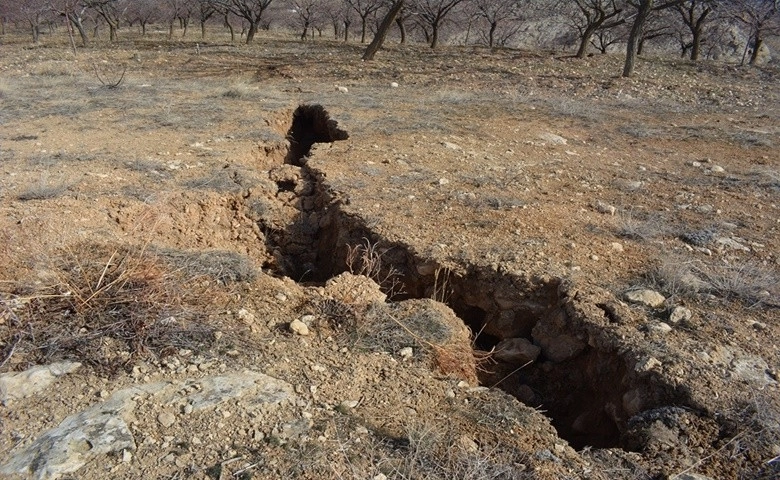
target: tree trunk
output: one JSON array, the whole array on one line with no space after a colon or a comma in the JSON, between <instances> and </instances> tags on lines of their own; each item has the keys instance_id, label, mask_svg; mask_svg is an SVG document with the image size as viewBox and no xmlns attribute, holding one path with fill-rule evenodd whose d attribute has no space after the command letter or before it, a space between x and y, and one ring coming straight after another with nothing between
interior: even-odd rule
<instances>
[{"instance_id":1,"label":"tree trunk","mask_svg":"<svg viewBox=\"0 0 780 480\"><path fill-rule=\"evenodd\" d=\"M301 41L306 40L306 39L308 35L308 31L309 23L305 21L303 31L300 37Z\"/></svg>"},{"instance_id":2,"label":"tree trunk","mask_svg":"<svg viewBox=\"0 0 780 480\"><path fill-rule=\"evenodd\" d=\"M201 21L201 38L204 39L205 39L206 35L206 23L205 21Z\"/></svg>"},{"instance_id":3,"label":"tree trunk","mask_svg":"<svg viewBox=\"0 0 780 480\"><path fill-rule=\"evenodd\" d=\"M702 31L701 28L698 28L693 31L693 36L691 48L691 54L690 59L695 62L699 60L702 35Z\"/></svg>"},{"instance_id":4,"label":"tree trunk","mask_svg":"<svg viewBox=\"0 0 780 480\"><path fill-rule=\"evenodd\" d=\"M366 38L367 26L367 17L362 17L361 20L362 20L361 35L361 43L365 43Z\"/></svg>"},{"instance_id":5,"label":"tree trunk","mask_svg":"<svg viewBox=\"0 0 780 480\"><path fill-rule=\"evenodd\" d=\"M249 29L247 33L246 44L250 44L253 40L258 27L257 22L251 21L249 25Z\"/></svg>"},{"instance_id":6,"label":"tree trunk","mask_svg":"<svg viewBox=\"0 0 780 480\"><path fill-rule=\"evenodd\" d=\"M73 13L68 14L68 18L75 27L79 33L82 43L82 47L87 47L89 42L88 37L83 25L81 18L77 15Z\"/></svg>"},{"instance_id":7,"label":"tree trunk","mask_svg":"<svg viewBox=\"0 0 780 480\"><path fill-rule=\"evenodd\" d=\"M347 21L344 21L344 27L345 25L344 32L344 42L348 42L349 34L349 28L351 23Z\"/></svg>"},{"instance_id":8,"label":"tree trunk","mask_svg":"<svg viewBox=\"0 0 780 480\"><path fill-rule=\"evenodd\" d=\"M627 46L626 55L622 77L630 77L633 73L638 52L640 45L642 31L645 23L653 6L654 0L639 0L638 10L630 33Z\"/></svg>"},{"instance_id":9,"label":"tree trunk","mask_svg":"<svg viewBox=\"0 0 780 480\"><path fill-rule=\"evenodd\" d=\"M109 38L112 43L116 41L117 39L117 27L114 23L108 22L110 34Z\"/></svg>"},{"instance_id":10,"label":"tree trunk","mask_svg":"<svg viewBox=\"0 0 780 480\"><path fill-rule=\"evenodd\" d=\"M225 14L224 19L224 23L225 25L229 30L231 38L231 42L235 42L235 33L234 29L232 25L229 21L228 14Z\"/></svg>"},{"instance_id":11,"label":"tree trunk","mask_svg":"<svg viewBox=\"0 0 780 480\"><path fill-rule=\"evenodd\" d=\"M399 29L400 39L400 44L405 44L406 40L406 34L405 25L402 18L397 16L395 22Z\"/></svg>"},{"instance_id":12,"label":"tree trunk","mask_svg":"<svg viewBox=\"0 0 780 480\"><path fill-rule=\"evenodd\" d=\"M387 13L383 19L374 38L366 50L362 58L364 60L368 61L373 60L376 53L381 47L385 39L388 32L404 5L404 0L396 0L396 2Z\"/></svg>"},{"instance_id":13,"label":"tree trunk","mask_svg":"<svg viewBox=\"0 0 780 480\"><path fill-rule=\"evenodd\" d=\"M169 23L169 29L168 36L168 40L171 40L173 36L174 25L174 21L172 19Z\"/></svg>"},{"instance_id":14,"label":"tree trunk","mask_svg":"<svg viewBox=\"0 0 780 480\"><path fill-rule=\"evenodd\" d=\"M431 25L432 29L431 34L430 48L433 49L437 48L438 42L438 22L435 23Z\"/></svg>"},{"instance_id":15,"label":"tree trunk","mask_svg":"<svg viewBox=\"0 0 780 480\"><path fill-rule=\"evenodd\" d=\"M582 35L580 45L576 54L576 58L584 58L589 44L593 35L597 29L597 25L593 24L594 25L588 25Z\"/></svg>"},{"instance_id":16,"label":"tree trunk","mask_svg":"<svg viewBox=\"0 0 780 480\"><path fill-rule=\"evenodd\" d=\"M763 39L759 33L755 35L754 47L749 60L749 65L755 65L758 59L759 52L763 45Z\"/></svg>"},{"instance_id":17,"label":"tree trunk","mask_svg":"<svg viewBox=\"0 0 780 480\"><path fill-rule=\"evenodd\" d=\"M494 46L494 38L495 32L497 28L497 22L493 21L490 26L489 35L489 47L492 49Z\"/></svg>"},{"instance_id":18,"label":"tree trunk","mask_svg":"<svg viewBox=\"0 0 780 480\"><path fill-rule=\"evenodd\" d=\"M33 41L35 44L39 43L39 26L32 22L29 22L31 27L31 30Z\"/></svg>"}]
</instances>

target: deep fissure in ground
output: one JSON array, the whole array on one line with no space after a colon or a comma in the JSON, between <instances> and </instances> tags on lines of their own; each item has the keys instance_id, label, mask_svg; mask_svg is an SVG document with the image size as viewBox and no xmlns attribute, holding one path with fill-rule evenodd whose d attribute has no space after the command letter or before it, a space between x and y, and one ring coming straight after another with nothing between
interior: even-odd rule
<instances>
[{"instance_id":1,"label":"deep fissure in ground","mask_svg":"<svg viewBox=\"0 0 780 480\"><path fill-rule=\"evenodd\" d=\"M566 280L552 277L532 278L470 263L449 270L432 259L420 258L410 246L391 242L366 226L362 218L345 212L337 196L331 192L322 173L309 166L308 157L314 143L331 142L349 137L320 105L301 105L295 112L287 136L290 146L284 162L296 171L277 180L279 192L293 192L299 213L294 223L268 237L269 250L275 252L277 272L299 281L322 282L349 269L348 260L349 247L368 242L378 247L383 267L383 275L394 273L403 284L403 294L396 298L436 298L449 305L474 333L474 347L482 351L493 351L492 360L480 375L481 385L500 388L526 404L546 413L562 437L578 450L587 446L601 448L619 447L637 449L642 447L626 440L630 419L651 409L686 403L685 396L652 373L638 371L639 352L634 353L604 327L605 323L614 322L616 314L611 306L603 303L591 310L588 298L579 300L576 287Z\"/></svg>"}]
</instances>

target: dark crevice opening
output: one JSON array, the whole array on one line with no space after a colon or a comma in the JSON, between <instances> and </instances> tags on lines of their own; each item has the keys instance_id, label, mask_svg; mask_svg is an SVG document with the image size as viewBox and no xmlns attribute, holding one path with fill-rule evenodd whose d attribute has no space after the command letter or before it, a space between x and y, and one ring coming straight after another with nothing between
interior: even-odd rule
<instances>
[{"instance_id":1,"label":"dark crevice opening","mask_svg":"<svg viewBox=\"0 0 780 480\"><path fill-rule=\"evenodd\" d=\"M331 119L328 112L319 104L301 105L294 111L291 126L287 133L286 137L290 144L288 153L285 157L285 163L300 166L305 166L305 159L310 153L312 146L316 143L330 143L348 139L350 135L345 131L338 128L337 122Z\"/></svg>"},{"instance_id":2,"label":"dark crevice opening","mask_svg":"<svg viewBox=\"0 0 780 480\"><path fill-rule=\"evenodd\" d=\"M673 403L676 397L665 392L665 386L631 375L631 362L622 351L591 347L585 338L581 352L563 360L550 357L550 346L543 346L541 355L528 365L510 361L497 361L479 374L481 385L502 389L522 402L545 413L561 436L575 448L626 448L622 439L628 420L637 409L624 406L636 396L648 395L654 397L641 405L643 410ZM293 183L278 182L280 191L303 192L299 198L300 212L295 223L273 237L281 241L270 241L269 250L279 253L282 258L277 261L277 272L299 281L321 283L349 269L347 263L348 248L369 241L383 252L382 261L386 271L393 269L404 284L405 294L394 299L431 298L437 290L435 275L418 273L431 264L432 260L418 258L410 246L390 242L367 226L361 217L344 212L338 199L325 183L323 174L307 165L310 149L314 143L346 139L347 135L320 105L302 105L295 110L288 136L290 148L284 162L300 167L305 188ZM559 292L561 279L535 283L472 265L464 265L469 274L451 277L450 292L445 301L472 331L474 349L489 353L507 339L523 339L536 346L568 336L588 336L583 327L567 318L563 305L565 295ZM618 322L618 313L606 304L598 304L609 322ZM553 334L545 333L538 325L557 322L563 325Z\"/></svg>"}]
</instances>

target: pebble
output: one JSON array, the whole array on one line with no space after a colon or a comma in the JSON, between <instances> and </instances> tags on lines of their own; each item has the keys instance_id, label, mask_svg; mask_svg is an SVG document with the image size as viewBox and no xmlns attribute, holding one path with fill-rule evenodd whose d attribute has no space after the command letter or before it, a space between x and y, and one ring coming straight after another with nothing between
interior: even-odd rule
<instances>
[{"instance_id":1,"label":"pebble","mask_svg":"<svg viewBox=\"0 0 780 480\"><path fill-rule=\"evenodd\" d=\"M649 332L653 333L662 334L667 334L672 331L672 327L666 323L660 322L655 322L647 324L647 328Z\"/></svg>"},{"instance_id":2,"label":"pebble","mask_svg":"<svg viewBox=\"0 0 780 480\"><path fill-rule=\"evenodd\" d=\"M648 357L639 362L636 367L637 371L642 372L646 372L651 370L656 369L662 366L662 363L657 359L653 357Z\"/></svg>"},{"instance_id":3,"label":"pebble","mask_svg":"<svg viewBox=\"0 0 780 480\"><path fill-rule=\"evenodd\" d=\"M624 252L624 247L621 243L617 242L614 242L610 244L613 251L620 253Z\"/></svg>"},{"instance_id":4,"label":"pebble","mask_svg":"<svg viewBox=\"0 0 780 480\"><path fill-rule=\"evenodd\" d=\"M336 86L336 91L340 92L341 93L348 93L349 91L350 90L346 87L342 86Z\"/></svg>"},{"instance_id":5,"label":"pebble","mask_svg":"<svg viewBox=\"0 0 780 480\"><path fill-rule=\"evenodd\" d=\"M725 171L724 168L716 165L716 166L711 167L711 171L714 173L722 173Z\"/></svg>"},{"instance_id":6,"label":"pebble","mask_svg":"<svg viewBox=\"0 0 780 480\"><path fill-rule=\"evenodd\" d=\"M123 463L127 463L131 462L132 458L132 453L129 451L125 449L122 453L122 461Z\"/></svg>"},{"instance_id":7,"label":"pebble","mask_svg":"<svg viewBox=\"0 0 780 480\"><path fill-rule=\"evenodd\" d=\"M158 422L164 427L168 428L174 424L176 420L174 415L168 412L161 412L157 417Z\"/></svg>"},{"instance_id":8,"label":"pebble","mask_svg":"<svg viewBox=\"0 0 780 480\"><path fill-rule=\"evenodd\" d=\"M184 414L191 414L193 410L193 406L190 404L188 404L184 406L182 411L183 411Z\"/></svg>"},{"instance_id":9,"label":"pebble","mask_svg":"<svg viewBox=\"0 0 780 480\"><path fill-rule=\"evenodd\" d=\"M407 360L412 358L414 353L413 352L413 348L411 347L406 347L399 350L398 355Z\"/></svg>"},{"instance_id":10,"label":"pebble","mask_svg":"<svg viewBox=\"0 0 780 480\"><path fill-rule=\"evenodd\" d=\"M614 215L616 211L616 207L613 206L608 204L601 201L596 201L594 208L600 213L612 215Z\"/></svg>"},{"instance_id":11,"label":"pebble","mask_svg":"<svg viewBox=\"0 0 780 480\"><path fill-rule=\"evenodd\" d=\"M391 82L390 85L391 88L398 88L399 86L400 85L396 82Z\"/></svg>"},{"instance_id":12,"label":"pebble","mask_svg":"<svg viewBox=\"0 0 780 480\"><path fill-rule=\"evenodd\" d=\"M625 294L625 298L630 302L647 306L653 308L657 308L663 305L666 300L664 296L657 292L649 289L641 289L628 292Z\"/></svg>"},{"instance_id":13,"label":"pebble","mask_svg":"<svg viewBox=\"0 0 780 480\"><path fill-rule=\"evenodd\" d=\"M289 327L292 332L302 336L306 336L310 334L308 326L300 320L296 319L290 323Z\"/></svg>"},{"instance_id":14,"label":"pebble","mask_svg":"<svg viewBox=\"0 0 780 480\"><path fill-rule=\"evenodd\" d=\"M686 321L692 319L692 312L688 309L684 307L678 306L674 307L670 313L669 320L672 323L677 323L681 321Z\"/></svg>"}]
</instances>

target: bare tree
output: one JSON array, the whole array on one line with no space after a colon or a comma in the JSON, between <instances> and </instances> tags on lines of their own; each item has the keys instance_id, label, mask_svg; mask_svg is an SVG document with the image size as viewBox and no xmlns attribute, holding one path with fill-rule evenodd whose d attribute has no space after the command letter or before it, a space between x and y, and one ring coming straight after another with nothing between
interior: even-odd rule
<instances>
[{"instance_id":1,"label":"bare tree","mask_svg":"<svg viewBox=\"0 0 780 480\"><path fill-rule=\"evenodd\" d=\"M576 54L576 58L582 58L586 55L587 47L591 44L593 36L599 31L611 29L625 22L624 12L626 5L624 0L558 0L558 9L569 19L579 35L579 46Z\"/></svg>"},{"instance_id":2,"label":"bare tree","mask_svg":"<svg viewBox=\"0 0 780 480\"><path fill-rule=\"evenodd\" d=\"M196 13L197 13L201 31L201 38L204 39L206 38L206 24L211 17L214 16L217 11L211 0L196 0Z\"/></svg>"},{"instance_id":3,"label":"bare tree","mask_svg":"<svg viewBox=\"0 0 780 480\"><path fill-rule=\"evenodd\" d=\"M396 0L385 15L372 41L364 53L362 59L368 61L373 60L376 53L381 47L393 23L404 6L404 0Z\"/></svg>"},{"instance_id":4,"label":"bare tree","mask_svg":"<svg viewBox=\"0 0 780 480\"><path fill-rule=\"evenodd\" d=\"M120 0L82 0L83 5L94 10L98 16L104 20L109 27L109 38L111 42L117 41L117 33L122 15L127 6Z\"/></svg>"},{"instance_id":5,"label":"bare tree","mask_svg":"<svg viewBox=\"0 0 780 480\"><path fill-rule=\"evenodd\" d=\"M753 65L757 62L759 54L766 37L780 35L780 0L733 0L730 5L731 16L748 29L749 41L746 46L746 51L750 47L750 55L749 64Z\"/></svg>"},{"instance_id":6,"label":"bare tree","mask_svg":"<svg viewBox=\"0 0 780 480\"><path fill-rule=\"evenodd\" d=\"M358 16L361 20L361 43L365 43L367 30L367 21L369 17L377 12L382 6L382 2L379 0L346 0L347 3Z\"/></svg>"},{"instance_id":7,"label":"bare tree","mask_svg":"<svg viewBox=\"0 0 780 480\"><path fill-rule=\"evenodd\" d=\"M414 7L417 14L418 21L423 29L431 48L435 48L438 44L440 29L447 17L457 6L461 4L464 0L417 0Z\"/></svg>"},{"instance_id":8,"label":"bare tree","mask_svg":"<svg viewBox=\"0 0 780 480\"><path fill-rule=\"evenodd\" d=\"M309 29L313 27L318 16L322 15L321 7L323 3L319 0L291 0L290 5L294 15L293 20L302 31L300 38L301 40L305 40L309 33Z\"/></svg>"},{"instance_id":9,"label":"bare tree","mask_svg":"<svg viewBox=\"0 0 780 480\"><path fill-rule=\"evenodd\" d=\"M40 39L41 27L50 11L45 0L20 0L15 4L10 6L10 18L22 21L28 24L30 28L30 32L34 43L38 43Z\"/></svg>"},{"instance_id":10,"label":"bare tree","mask_svg":"<svg viewBox=\"0 0 780 480\"><path fill-rule=\"evenodd\" d=\"M146 36L147 26L162 16L162 13L160 9L161 3L157 0L134 0L129 4L125 14L129 22L133 23L137 21L141 28L142 36Z\"/></svg>"},{"instance_id":11,"label":"bare tree","mask_svg":"<svg viewBox=\"0 0 780 480\"><path fill-rule=\"evenodd\" d=\"M75 44L73 42L72 27L78 31L81 41L83 47L88 46L89 41L83 23L83 17L87 8L80 0L48 0L48 6L55 14L65 17L67 22L69 22L69 35L75 51Z\"/></svg>"},{"instance_id":12,"label":"bare tree","mask_svg":"<svg viewBox=\"0 0 780 480\"><path fill-rule=\"evenodd\" d=\"M684 0L629 0L627 3L633 7L633 21L627 43L626 54L622 76L625 77L630 77L633 73L640 45L642 41L645 25L653 12L667 9L682 4Z\"/></svg>"},{"instance_id":13,"label":"bare tree","mask_svg":"<svg viewBox=\"0 0 780 480\"><path fill-rule=\"evenodd\" d=\"M482 19L486 22L488 27L487 38L487 43L490 48L494 47L496 43L496 36L498 29L500 23L509 23L516 19L519 15L520 3L516 0L475 0L473 5L475 9L475 15ZM509 36L513 35L516 31L514 28L513 31L509 32ZM506 37L507 33L502 36Z\"/></svg>"},{"instance_id":14,"label":"bare tree","mask_svg":"<svg viewBox=\"0 0 780 480\"><path fill-rule=\"evenodd\" d=\"M690 49L690 60L695 61L699 60L701 46L704 33L704 28L713 11L718 5L717 0L686 0L681 4L676 6L677 13L679 13L683 23L687 28L691 36L690 44L681 39L681 45L684 53L687 47Z\"/></svg>"},{"instance_id":15,"label":"bare tree","mask_svg":"<svg viewBox=\"0 0 780 480\"><path fill-rule=\"evenodd\" d=\"M252 42L259 27L264 14L266 10L271 4L273 0L213 0L215 6L220 7L224 11L232 13L248 22L249 28L247 32L246 43L248 44Z\"/></svg>"}]
</instances>

